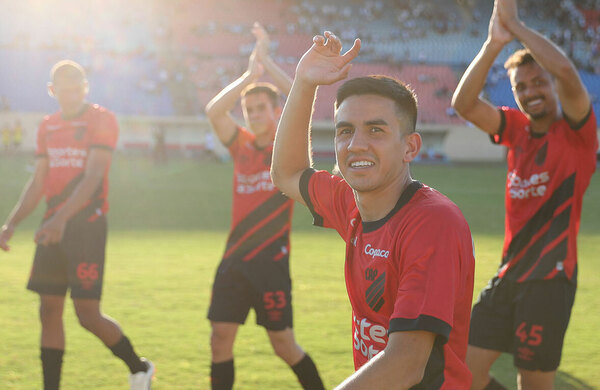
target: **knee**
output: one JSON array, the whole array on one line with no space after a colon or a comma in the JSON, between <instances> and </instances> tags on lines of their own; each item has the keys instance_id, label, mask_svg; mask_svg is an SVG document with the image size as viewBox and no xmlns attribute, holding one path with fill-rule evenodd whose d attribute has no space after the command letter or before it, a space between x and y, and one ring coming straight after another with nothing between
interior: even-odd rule
<instances>
[{"instance_id":1,"label":"knee","mask_svg":"<svg viewBox=\"0 0 600 390\"><path fill-rule=\"evenodd\" d=\"M274 353L280 358L287 362L288 361L292 360L295 355L297 355L297 350L299 350L299 346L295 342L293 339L285 338L280 338L276 337L271 339L271 343Z\"/></svg>"},{"instance_id":2,"label":"knee","mask_svg":"<svg viewBox=\"0 0 600 390\"><path fill-rule=\"evenodd\" d=\"M89 331L93 331L100 318L100 313L97 313L92 310L84 309L76 307L76 313L79 322L82 327Z\"/></svg>"},{"instance_id":3,"label":"knee","mask_svg":"<svg viewBox=\"0 0 600 390\"><path fill-rule=\"evenodd\" d=\"M211 332L210 341L211 347L213 351L225 351L232 348L234 336L230 334L231 332L226 331L217 327L213 327Z\"/></svg>"},{"instance_id":4,"label":"knee","mask_svg":"<svg viewBox=\"0 0 600 390\"><path fill-rule=\"evenodd\" d=\"M62 306L57 305L45 304L41 304L39 312L41 322L44 323L53 322L62 320Z\"/></svg>"}]
</instances>

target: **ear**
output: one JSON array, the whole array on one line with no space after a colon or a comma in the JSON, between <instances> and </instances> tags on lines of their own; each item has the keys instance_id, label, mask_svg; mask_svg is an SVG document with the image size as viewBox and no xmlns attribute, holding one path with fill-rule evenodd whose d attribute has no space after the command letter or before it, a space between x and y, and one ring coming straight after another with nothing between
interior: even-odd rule
<instances>
[{"instance_id":1,"label":"ear","mask_svg":"<svg viewBox=\"0 0 600 390\"><path fill-rule=\"evenodd\" d=\"M50 82L48 82L47 85L47 91L49 96L53 98L55 97L54 88L53 84Z\"/></svg>"},{"instance_id":2,"label":"ear","mask_svg":"<svg viewBox=\"0 0 600 390\"><path fill-rule=\"evenodd\" d=\"M279 118L281 117L283 108L280 106L282 105L278 105L278 106L274 108L274 112L276 117Z\"/></svg>"},{"instance_id":3,"label":"ear","mask_svg":"<svg viewBox=\"0 0 600 390\"><path fill-rule=\"evenodd\" d=\"M84 81L85 95L87 96L89 92L89 84L87 79L84 79Z\"/></svg>"},{"instance_id":4,"label":"ear","mask_svg":"<svg viewBox=\"0 0 600 390\"><path fill-rule=\"evenodd\" d=\"M403 159L404 162L408 163L414 160L419 154L420 150L422 146L422 139L419 133L414 132L405 136L405 141L407 146L405 152Z\"/></svg>"}]
</instances>

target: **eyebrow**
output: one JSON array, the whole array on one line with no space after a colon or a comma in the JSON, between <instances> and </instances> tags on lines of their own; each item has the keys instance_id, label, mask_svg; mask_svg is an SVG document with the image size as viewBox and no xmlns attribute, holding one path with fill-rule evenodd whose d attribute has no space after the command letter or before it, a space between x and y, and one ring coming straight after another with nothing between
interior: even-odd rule
<instances>
[{"instance_id":1,"label":"eyebrow","mask_svg":"<svg viewBox=\"0 0 600 390\"><path fill-rule=\"evenodd\" d=\"M369 126L373 126L388 125L388 123L383 119L372 119L374 120L369 120L364 122L364 125ZM350 128L354 128L354 126L351 122L342 121L335 124L336 129L350 127Z\"/></svg>"}]
</instances>

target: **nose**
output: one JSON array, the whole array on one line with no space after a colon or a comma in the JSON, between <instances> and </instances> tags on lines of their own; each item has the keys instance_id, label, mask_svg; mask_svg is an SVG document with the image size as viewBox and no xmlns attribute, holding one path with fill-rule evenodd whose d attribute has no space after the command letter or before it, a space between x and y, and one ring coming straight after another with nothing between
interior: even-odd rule
<instances>
[{"instance_id":1,"label":"nose","mask_svg":"<svg viewBox=\"0 0 600 390\"><path fill-rule=\"evenodd\" d=\"M348 145L347 149L351 152L358 152L368 150L368 143L366 138L363 132L357 130L357 131L354 132L349 144Z\"/></svg>"}]
</instances>

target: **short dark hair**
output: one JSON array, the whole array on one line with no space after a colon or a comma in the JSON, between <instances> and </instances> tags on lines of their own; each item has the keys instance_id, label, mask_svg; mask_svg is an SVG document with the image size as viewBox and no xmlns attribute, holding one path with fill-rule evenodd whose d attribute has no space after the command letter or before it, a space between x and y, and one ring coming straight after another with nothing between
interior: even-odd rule
<instances>
[{"instance_id":1,"label":"short dark hair","mask_svg":"<svg viewBox=\"0 0 600 390\"><path fill-rule=\"evenodd\" d=\"M79 78L85 81L86 77L86 74L84 69L81 65L74 61L70 60L61 60L54 65L51 70L50 75L51 81L55 82L56 78L60 76L65 76L71 78Z\"/></svg>"},{"instance_id":2,"label":"short dark hair","mask_svg":"<svg viewBox=\"0 0 600 390\"><path fill-rule=\"evenodd\" d=\"M504 68L509 71L523 65L531 64L532 63L537 63L533 56L527 48L518 50L511 55L504 64Z\"/></svg>"},{"instance_id":3,"label":"short dark hair","mask_svg":"<svg viewBox=\"0 0 600 390\"><path fill-rule=\"evenodd\" d=\"M273 84L262 82L258 83L253 83L249 85L242 91L241 96L244 97L248 95L256 94L265 93L271 101L273 107L280 107L279 90Z\"/></svg>"},{"instance_id":4,"label":"short dark hair","mask_svg":"<svg viewBox=\"0 0 600 390\"><path fill-rule=\"evenodd\" d=\"M404 114L406 114L412 126L412 132L416 128L418 108L417 97L412 88L407 84L400 80L390 77L382 75L370 75L368 76L355 78L347 81L341 85L337 92L335 107L337 110L344 100L351 96L372 94L391 99L395 102L398 111Z\"/></svg>"}]
</instances>

